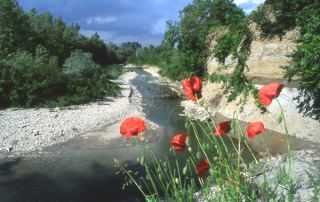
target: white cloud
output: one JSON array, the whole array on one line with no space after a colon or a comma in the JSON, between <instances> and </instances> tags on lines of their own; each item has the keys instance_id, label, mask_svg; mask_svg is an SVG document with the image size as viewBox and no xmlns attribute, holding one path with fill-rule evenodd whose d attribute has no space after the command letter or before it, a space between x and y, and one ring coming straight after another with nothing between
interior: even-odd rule
<instances>
[{"instance_id":1,"label":"white cloud","mask_svg":"<svg viewBox=\"0 0 320 202\"><path fill-rule=\"evenodd\" d=\"M252 3L257 5L262 3L266 0L234 0L234 3L238 5L239 5L247 3Z\"/></svg>"},{"instance_id":2,"label":"white cloud","mask_svg":"<svg viewBox=\"0 0 320 202\"><path fill-rule=\"evenodd\" d=\"M256 4L260 4L264 3L265 0L252 0L252 2Z\"/></svg>"},{"instance_id":3,"label":"white cloud","mask_svg":"<svg viewBox=\"0 0 320 202\"><path fill-rule=\"evenodd\" d=\"M250 1L251 0L235 0L234 3L237 4L237 5L246 3Z\"/></svg>"},{"instance_id":4,"label":"white cloud","mask_svg":"<svg viewBox=\"0 0 320 202\"><path fill-rule=\"evenodd\" d=\"M106 17L98 16L96 17L90 17L86 19L86 21L87 25L96 24L104 24L116 21L118 19L115 17Z\"/></svg>"}]
</instances>

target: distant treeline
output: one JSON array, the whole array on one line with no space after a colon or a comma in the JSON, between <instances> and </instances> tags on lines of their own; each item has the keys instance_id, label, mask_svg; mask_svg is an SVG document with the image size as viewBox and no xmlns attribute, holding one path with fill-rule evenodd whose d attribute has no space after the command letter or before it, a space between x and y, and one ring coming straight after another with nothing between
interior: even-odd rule
<instances>
[{"instance_id":1,"label":"distant treeline","mask_svg":"<svg viewBox=\"0 0 320 202\"><path fill-rule=\"evenodd\" d=\"M119 69L110 66L110 65L125 62L126 58L135 53L137 48L141 48L141 45L136 42L131 42L125 43L120 46L111 43L107 44L96 34L90 37L85 37L79 33L80 27L76 24L67 25L60 17L54 17L49 13L45 13L37 14L36 10L34 9L27 13L19 6L16 0L0 0L0 107L17 106L23 107L36 106L64 106L72 104L80 104L102 98L107 95L115 95L119 89L116 85L108 80L120 73Z\"/></svg>"}]
</instances>

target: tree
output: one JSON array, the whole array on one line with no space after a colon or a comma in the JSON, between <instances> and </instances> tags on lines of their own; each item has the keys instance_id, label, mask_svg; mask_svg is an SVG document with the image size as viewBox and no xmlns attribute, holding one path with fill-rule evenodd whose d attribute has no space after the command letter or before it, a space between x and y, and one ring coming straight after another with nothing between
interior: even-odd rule
<instances>
[{"instance_id":1,"label":"tree","mask_svg":"<svg viewBox=\"0 0 320 202\"><path fill-rule=\"evenodd\" d=\"M177 47L178 51L175 57L179 60L180 72L185 72L187 74L193 73L202 75L205 71L204 67L205 59L208 55L208 51L205 43L207 35L213 30L222 26L232 26L242 22L245 17L243 11L234 4L232 0L193 0L193 2L184 8L180 13L180 22L175 22L169 21L168 24L169 28L165 35L165 43L169 48L173 48ZM180 75L173 75L173 77L180 78L187 75L183 74ZM177 66L175 65L170 68L177 68ZM179 72L178 70L173 72Z\"/></svg>"},{"instance_id":2,"label":"tree","mask_svg":"<svg viewBox=\"0 0 320 202\"><path fill-rule=\"evenodd\" d=\"M34 39L32 33L30 26L28 22L28 18L15 0L0 0L0 46L1 54L4 55L15 52L19 49L23 49L31 51L36 50L31 45Z\"/></svg>"}]
</instances>

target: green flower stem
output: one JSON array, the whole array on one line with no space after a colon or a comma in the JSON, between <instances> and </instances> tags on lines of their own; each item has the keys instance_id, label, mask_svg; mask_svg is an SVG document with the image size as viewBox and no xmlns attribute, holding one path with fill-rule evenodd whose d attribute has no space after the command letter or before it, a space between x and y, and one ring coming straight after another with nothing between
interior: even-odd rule
<instances>
[{"instance_id":1,"label":"green flower stem","mask_svg":"<svg viewBox=\"0 0 320 202\"><path fill-rule=\"evenodd\" d=\"M223 156L223 151L221 147L213 133L213 132L212 130L212 135L208 135L205 131L201 125L202 124L199 124L202 129L203 130L210 141L212 143L213 143L217 150L217 152L220 158L219 159L220 163L222 163L221 160L222 160L224 155ZM208 121L206 121L207 124L210 129L211 131L211 129L210 125Z\"/></svg>"},{"instance_id":2,"label":"green flower stem","mask_svg":"<svg viewBox=\"0 0 320 202\"><path fill-rule=\"evenodd\" d=\"M194 124L193 123L192 121L191 123L192 127L195 133L195 136L197 140L198 144L206 158L207 158L208 161L210 166L212 165L210 159L209 159L207 154L202 146L202 145L199 138L197 133L197 129L196 129Z\"/></svg>"},{"instance_id":3,"label":"green flower stem","mask_svg":"<svg viewBox=\"0 0 320 202\"><path fill-rule=\"evenodd\" d=\"M252 151L245 138L245 135L244 135L242 130L240 126L240 124L238 121L237 124L238 122L237 126L238 124L238 128L240 132L240 133L244 139L244 142L250 153L254 159L257 164L259 162L256 157Z\"/></svg>"},{"instance_id":4,"label":"green flower stem","mask_svg":"<svg viewBox=\"0 0 320 202\"><path fill-rule=\"evenodd\" d=\"M179 163L176 157L176 152L174 152L175 161L178 174L178 178L180 183L179 182L180 187L182 183L180 170Z\"/></svg>"},{"instance_id":5,"label":"green flower stem","mask_svg":"<svg viewBox=\"0 0 320 202\"><path fill-rule=\"evenodd\" d=\"M158 199L160 198L159 193L159 192L155 183L153 179L153 177L149 170L147 165L145 163L144 165L145 169L147 173L147 175L148 175L151 182L152 188L153 188L156 195L157 195Z\"/></svg>"},{"instance_id":6,"label":"green flower stem","mask_svg":"<svg viewBox=\"0 0 320 202\"><path fill-rule=\"evenodd\" d=\"M120 164L119 163L120 168L125 172L128 177L129 175L129 177L139 190L143 195L146 199L146 197L148 195L145 194L141 187L136 181L131 174L127 171L125 167Z\"/></svg>"},{"instance_id":7,"label":"green flower stem","mask_svg":"<svg viewBox=\"0 0 320 202\"><path fill-rule=\"evenodd\" d=\"M278 99L276 99L277 102L279 106L281 111L281 115L282 119L286 134L287 147L288 151L289 167L289 172L292 177L293 175L293 162L290 143L289 136L289 134L287 126L286 121L284 114L284 111Z\"/></svg>"},{"instance_id":8,"label":"green flower stem","mask_svg":"<svg viewBox=\"0 0 320 202\"><path fill-rule=\"evenodd\" d=\"M159 174L164 177L166 177L165 173L164 173L161 165L156 158L153 153L151 149L150 151L151 155L151 159L153 164L156 169L157 172L159 169L160 173L156 173L159 175ZM159 182L163 189L163 190L167 191L167 189L163 181L164 180L159 178L161 177L157 177Z\"/></svg>"}]
</instances>

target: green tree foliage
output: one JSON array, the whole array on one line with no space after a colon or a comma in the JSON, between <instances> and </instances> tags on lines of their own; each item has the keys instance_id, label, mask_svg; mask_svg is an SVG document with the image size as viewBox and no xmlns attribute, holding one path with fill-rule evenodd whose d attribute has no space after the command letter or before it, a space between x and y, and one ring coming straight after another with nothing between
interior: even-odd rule
<instances>
[{"instance_id":1,"label":"green tree foliage","mask_svg":"<svg viewBox=\"0 0 320 202\"><path fill-rule=\"evenodd\" d=\"M127 43L122 43L118 51L119 57L120 57L120 61L124 61L128 59L130 61L133 59L130 59L137 56L137 52L142 46L137 42L125 42Z\"/></svg>"},{"instance_id":2,"label":"green tree foliage","mask_svg":"<svg viewBox=\"0 0 320 202\"><path fill-rule=\"evenodd\" d=\"M72 53L70 57L65 60L63 72L66 74L76 76L81 76L90 77L95 72L97 72L100 67L100 66L95 63L92 58L92 54L91 53L87 53L80 50L77 50Z\"/></svg>"},{"instance_id":3,"label":"green tree foliage","mask_svg":"<svg viewBox=\"0 0 320 202\"><path fill-rule=\"evenodd\" d=\"M168 26L163 43L155 50L149 48L140 52L139 57L140 63L142 58L152 57L150 58L160 57L161 63L158 59L153 62L149 59L146 59L147 63L161 65L162 71L165 75L175 79L181 79L192 74L202 75L205 74L205 60L209 53L206 42L205 43L207 35L214 30L219 28L222 26L229 26L231 27L242 23L245 15L242 10L235 5L232 0L193 0L192 3L185 7L180 13L180 20L176 22L170 21L167 22ZM141 54L145 54L146 56L141 56Z\"/></svg>"},{"instance_id":4,"label":"green tree foliage","mask_svg":"<svg viewBox=\"0 0 320 202\"><path fill-rule=\"evenodd\" d=\"M109 48L96 34L89 38L82 36L79 32L80 27L76 24L66 25L63 21L61 17L55 18L49 13L43 13L38 15L33 8L28 14L24 12L15 0L0 0L0 93L1 97L0 102L0 107L17 106L27 107L32 106L64 106L72 104L80 104L102 98L107 95L114 95L119 89L116 85L109 81L108 82L110 69L107 65L113 64L119 61L115 48Z\"/></svg>"},{"instance_id":5,"label":"green tree foliage","mask_svg":"<svg viewBox=\"0 0 320 202\"><path fill-rule=\"evenodd\" d=\"M204 74L204 69L205 59L208 55L207 45L205 43L207 35L213 30L222 26L230 26L240 23L244 16L243 11L234 4L233 1L227 0L195 0L183 9L180 14L180 22L170 25L168 32L175 33L177 34L175 36L171 34L166 35L174 38L166 38L169 42L174 40L179 51L181 65L186 71L198 74Z\"/></svg>"},{"instance_id":6,"label":"green tree foliage","mask_svg":"<svg viewBox=\"0 0 320 202\"><path fill-rule=\"evenodd\" d=\"M286 68L287 72L286 77L290 79L294 76L297 76L301 78L300 83L302 88L314 93L320 93L320 77L317 76L320 72L319 48L320 26L320 2L316 0L267 0L259 9L252 14L252 20L259 24L266 35L273 35L277 34L281 36L284 32L298 26L301 34L301 38L297 41L298 45L297 49L292 56L292 63ZM265 9L270 7L275 16L275 22L262 23L268 21L265 14L267 9Z\"/></svg>"},{"instance_id":7,"label":"green tree foliage","mask_svg":"<svg viewBox=\"0 0 320 202\"><path fill-rule=\"evenodd\" d=\"M18 5L16 1L8 0L1 0L0 3L0 54L3 58L7 54L12 53L19 49L24 49L32 52L35 48L30 47L34 39L32 35L30 24L28 22L28 18L27 16Z\"/></svg>"},{"instance_id":8,"label":"green tree foliage","mask_svg":"<svg viewBox=\"0 0 320 202\"><path fill-rule=\"evenodd\" d=\"M286 31L298 27L301 35L297 42L297 48L291 56L292 60L291 64L286 67L286 73L285 77L290 80L294 77L299 78L300 87L304 93L305 100L298 98L300 101L300 110L305 112L307 114L312 116L314 111L319 119L320 99L320 48L319 50L320 42L320 2L316 0L266 0L264 5L263 5L251 15L253 20L260 25L265 35L270 36L277 35L281 37ZM275 19L272 23L265 14L269 8L274 13ZM310 102L311 96L316 102Z\"/></svg>"}]
</instances>

